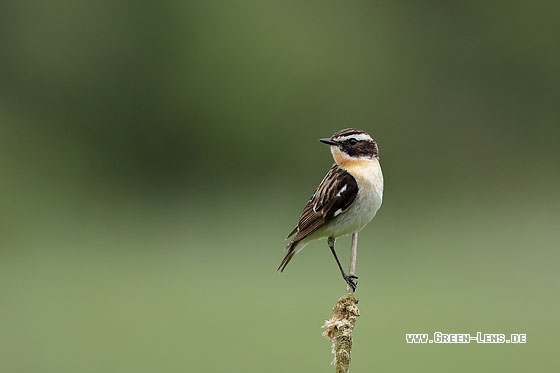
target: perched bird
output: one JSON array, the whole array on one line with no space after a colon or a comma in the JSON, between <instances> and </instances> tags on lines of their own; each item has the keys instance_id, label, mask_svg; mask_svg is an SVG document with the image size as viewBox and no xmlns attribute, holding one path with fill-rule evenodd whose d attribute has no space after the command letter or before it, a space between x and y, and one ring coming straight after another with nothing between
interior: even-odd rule
<instances>
[{"instance_id":1,"label":"perched bird","mask_svg":"<svg viewBox=\"0 0 560 373\"><path fill-rule=\"evenodd\" d=\"M383 177L379 161L378 146L371 136L364 131L352 128L337 131L329 138L320 139L321 142L329 145L335 162L305 206L297 225L286 238L294 236L287 246L287 253L277 269L282 272L295 254L302 250L310 242L320 238L327 237L327 243L336 261L344 280L355 290L357 276L346 274L341 264L334 247L336 238L358 232L364 228L373 218L382 204L383 184Z\"/></svg>"}]
</instances>

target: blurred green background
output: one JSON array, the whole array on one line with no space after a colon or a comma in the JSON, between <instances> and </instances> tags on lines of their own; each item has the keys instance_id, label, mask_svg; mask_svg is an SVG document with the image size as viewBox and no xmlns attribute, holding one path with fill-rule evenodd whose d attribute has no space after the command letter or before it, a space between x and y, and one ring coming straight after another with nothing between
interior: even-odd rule
<instances>
[{"instance_id":1,"label":"blurred green background","mask_svg":"<svg viewBox=\"0 0 560 373\"><path fill-rule=\"evenodd\" d=\"M316 141L344 127L367 130L379 143L386 184L384 204L375 220L361 233L358 254L359 296L362 315L356 327L352 372L558 371L559 253L560 27L558 2L486 1L457 2L219 1L30 1L0 4L0 276L0 372L333 372L329 342L321 337L320 327L346 288L324 241L310 244L280 276L274 271L284 254L284 238L296 222L303 206L332 163L328 148ZM526 345L406 345L405 333L439 333L527 333ZM349 239L340 239L339 252L347 263Z\"/></svg>"}]
</instances>

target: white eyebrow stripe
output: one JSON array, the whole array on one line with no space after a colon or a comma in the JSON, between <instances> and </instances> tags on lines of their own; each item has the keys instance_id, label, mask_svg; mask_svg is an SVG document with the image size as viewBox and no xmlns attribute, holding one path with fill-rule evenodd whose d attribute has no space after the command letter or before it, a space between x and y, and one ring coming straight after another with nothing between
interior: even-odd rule
<instances>
[{"instance_id":1,"label":"white eyebrow stripe","mask_svg":"<svg viewBox=\"0 0 560 373\"><path fill-rule=\"evenodd\" d=\"M365 133L360 133L362 134L356 134L345 136L340 136L333 139L333 140L342 142L354 138L352 139L356 139L358 141L373 141L373 139L369 135Z\"/></svg>"},{"instance_id":2,"label":"white eyebrow stripe","mask_svg":"<svg viewBox=\"0 0 560 373\"><path fill-rule=\"evenodd\" d=\"M346 183L336 195L336 197L341 197L341 194L344 193L347 189L347 185Z\"/></svg>"}]
</instances>

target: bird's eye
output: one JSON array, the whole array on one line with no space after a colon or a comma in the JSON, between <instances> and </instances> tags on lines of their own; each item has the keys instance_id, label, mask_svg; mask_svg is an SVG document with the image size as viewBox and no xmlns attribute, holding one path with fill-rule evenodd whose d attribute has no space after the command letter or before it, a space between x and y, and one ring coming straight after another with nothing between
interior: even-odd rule
<instances>
[{"instance_id":1,"label":"bird's eye","mask_svg":"<svg viewBox=\"0 0 560 373\"><path fill-rule=\"evenodd\" d=\"M353 139L349 139L348 142L349 144L353 146L357 144L358 141L356 139L352 138Z\"/></svg>"}]
</instances>

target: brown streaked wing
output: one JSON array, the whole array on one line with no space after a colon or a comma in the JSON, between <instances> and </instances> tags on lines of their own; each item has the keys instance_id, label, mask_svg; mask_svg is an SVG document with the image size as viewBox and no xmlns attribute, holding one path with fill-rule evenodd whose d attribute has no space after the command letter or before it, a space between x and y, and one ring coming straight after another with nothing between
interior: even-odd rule
<instances>
[{"instance_id":1,"label":"brown streaked wing","mask_svg":"<svg viewBox=\"0 0 560 373\"><path fill-rule=\"evenodd\" d=\"M353 176L346 171L335 164L331 168L311 198L307 203L303 211L297 226L288 237L297 232L292 242L303 240L303 239L320 228L337 215L346 211L354 201L358 192L358 186L356 181Z\"/></svg>"},{"instance_id":2,"label":"brown streaked wing","mask_svg":"<svg viewBox=\"0 0 560 373\"><path fill-rule=\"evenodd\" d=\"M297 224L293 229L286 237L287 240L289 238L297 232L298 228Z\"/></svg>"}]
</instances>

